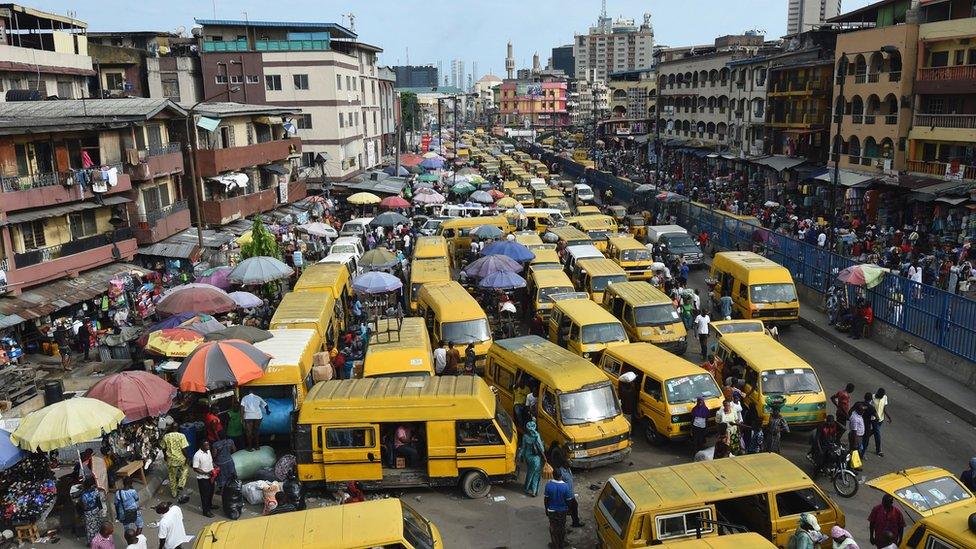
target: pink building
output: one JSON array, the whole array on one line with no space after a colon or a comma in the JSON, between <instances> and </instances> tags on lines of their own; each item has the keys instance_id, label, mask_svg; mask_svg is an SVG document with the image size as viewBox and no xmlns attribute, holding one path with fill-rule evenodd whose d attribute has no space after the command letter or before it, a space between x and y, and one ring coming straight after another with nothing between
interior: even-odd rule
<instances>
[{"instance_id":1,"label":"pink building","mask_svg":"<svg viewBox=\"0 0 976 549\"><path fill-rule=\"evenodd\" d=\"M555 80L542 81L506 80L500 85L499 112L505 124L511 126L529 126L537 128L562 127L571 125L567 109L567 82Z\"/></svg>"}]
</instances>

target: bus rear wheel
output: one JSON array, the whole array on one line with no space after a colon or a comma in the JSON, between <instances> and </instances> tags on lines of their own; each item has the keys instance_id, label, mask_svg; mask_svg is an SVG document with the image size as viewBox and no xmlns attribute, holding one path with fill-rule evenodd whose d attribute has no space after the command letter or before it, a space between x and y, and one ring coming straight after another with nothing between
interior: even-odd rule
<instances>
[{"instance_id":1,"label":"bus rear wheel","mask_svg":"<svg viewBox=\"0 0 976 549\"><path fill-rule=\"evenodd\" d=\"M461 488L465 496L472 499L478 499L486 497L490 490L490 484L488 478L483 472L477 471L468 471L463 476L461 482Z\"/></svg>"}]
</instances>

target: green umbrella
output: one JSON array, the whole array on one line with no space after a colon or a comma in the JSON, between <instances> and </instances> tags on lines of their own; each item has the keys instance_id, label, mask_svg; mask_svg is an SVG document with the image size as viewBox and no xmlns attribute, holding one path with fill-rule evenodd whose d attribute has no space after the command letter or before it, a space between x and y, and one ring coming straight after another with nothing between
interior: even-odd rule
<instances>
[{"instance_id":1,"label":"green umbrella","mask_svg":"<svg viewBox=\"0 0 976 549\"><path fill-rule=\"evenodd\" d=\"M435 174L422 174L415 178L419 181L428 181L435 182L439 181L439 176Z\"/></svg>"},{"instance_id":2,"label":"green umbrella","mask_svg":"<svg viewBox=\"0 0 976 549\"><path fill-rule=\"evenodd\" d=\"M465 182L463 182L455 185L451 188L451 192L458 194L465 194L470 193L476 190L476 188L470 184Z\"/></svg>"}]
</instances>

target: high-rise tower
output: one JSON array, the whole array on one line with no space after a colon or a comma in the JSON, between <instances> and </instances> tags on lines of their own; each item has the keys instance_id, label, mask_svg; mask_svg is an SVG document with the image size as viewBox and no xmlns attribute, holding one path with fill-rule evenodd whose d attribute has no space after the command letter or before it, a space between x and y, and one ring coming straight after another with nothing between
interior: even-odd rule
<instances>
[{"instance_id":1,"label":"high-rise tower","mask_svg":"<svg viewBox=\"0 0 976 549\"><path fill-rule=\"evenodd\" d=\"M515 63L513 45L510 40L507 45L507 56L505 62L505 67L508 80L509 79L513 79L515 75Z\"/></svg>"}]
</instances>

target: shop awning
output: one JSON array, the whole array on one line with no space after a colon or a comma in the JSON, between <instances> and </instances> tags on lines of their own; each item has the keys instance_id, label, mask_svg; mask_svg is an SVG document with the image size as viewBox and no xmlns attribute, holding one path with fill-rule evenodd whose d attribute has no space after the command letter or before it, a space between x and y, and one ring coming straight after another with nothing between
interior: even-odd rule
<instances>
[{"instance_id":1,"label":"shop awning","mask_svg":"<svg viewBox=\"0 0 976 549\"><path fill-rule=\"evenodd\" d=\"M209 180L224 185L228 191L236 187L246 188L249 179L247 175L242 173L228 173L217 176L208 178Z\"/></svg>"},{"instance_id":2,"label":"shop awning","mask_svg":"<svg viewBox=\"0 0 976 549\"><path fill-rule=\"evenodd\" d=\"M847 170L841 169L839 172L839 184L846 187L866 187L868 183L876 179L876 176L863 174ZM828 172L813 178L813 179L830 183L834 180L832 168Z\"/></svg>"},{"instance_id":3,"label":"shop awning","mask_svg":"<svg viewBox=\"0 0 976 549\"><path fill-rule=\"evenodd\" d=\"M405 185L405 179L397 177L388 177L381 180L369 180L349 185L348 188L352 190L395 195L399 194L403 189Z\"/></svg>"},{"instance_id":4,"label":"shop awning","mask_svg":"<svg viewBox=\"0 0 976 549\"><path fill-rule=\"evenodd\" d=\"M260 167L264 171L281 175L288 175L288 170L281 165L273 164L265 165Z\"/></svg>"},{"instance_id":5,"label":"shop awning","mask_svg":"<svg viewBox=\"0 0 976 549\"><path fill-rule=\"evenodd\" d=\"M941 202L953 205L958 205L963 203L969 200L969 197L940 197L935 199L936 202Z\"/></svg>"},{"instance_id":6,"label":"shop awning","mask_svg":"<svg viewBox=\"0 0 976 549\"><path fill-rule=\"evenodd\" d=\"M766 166L771 168L778 172L794 167L806 162L806 158L799 158L780 155L773 155L755 160L754 163Z\"/></svg>"},{"instance_id":7,"label":"shop awning","mask_svg":"<svg viewBox=\"0 0 976 549\"><path fill-rule=\"evenodd\" d=\"M706 156L709 158L719 158L720 155L716 153L711 153Z\"/></svg>"},{"instance_id":8,"label":"shop awning","mask_svg":"<svg viewBox=\"0 0 976 549\"><path fill-rule=\"evenodd\" d=\"M0 321L15 316L25 320L43 317L59 310L99 296L108 291L109 281L118 275L132 272L144 275L150 271L136 265L127 263L115 263L85 272L74 278L66 278L28 289L20 295L0 298Z\"/></svg>"},{"instance_id":9,"label":"shop awning","mask_svg":"<svg viewBox=\"0 0 976 549\"><path fill-rule=\"evenodd\" d=\"M21 323L27 320L17 314L12 314L10 315L0 315L0 329L5 328L11 327Z\"/></svg>"},{"instance_id":10,"label":"shop awning","mask_svg":"<svg viewBox=\"0 0 976 549\"><path fill-rule=\"evenodd\" d=\"M136 252L142 255L181 259L191 259L199 256L200 249L197 245L181 243L176 243L158 242L146 247L139 248Z\"/></svg>"},{"instance_id":11,"label":"shop awning","mask_svg":"<svg viewBox=\"0 0 976 549\"><path fill-rule=\"evenodd\" d=\"M255 118L255 122L260 124L269 125L279 125L283 123L283 119L279 116L260 116Z\"/></svg>"},{"instance_id":12,"label":"shop awning","mask_svg":"<svg viewBox=\"0 0 976 549\"><path fill-rule=\"evenodd\" d=\"M103 198L103 204L99 204L93 200L80 202L75 202L64 205L12 213L7 216L5 223L12 224L62 216L74 212L110 206L132 202L132 200L123 196L109 196Z\"/></svg>"},{"instance_id":13,"label":"shop awning","mask_svg":"<svg viewBox=\"0 0 976 549\"><path fill-rule=\"evenodd\" d=\"M976 185L970 183L959 181L941 181L941 182L915 189L914 192L919 193L935 195L952 194L958 194L971 191L976 189Z\"/></svg>"}]
</instances>

